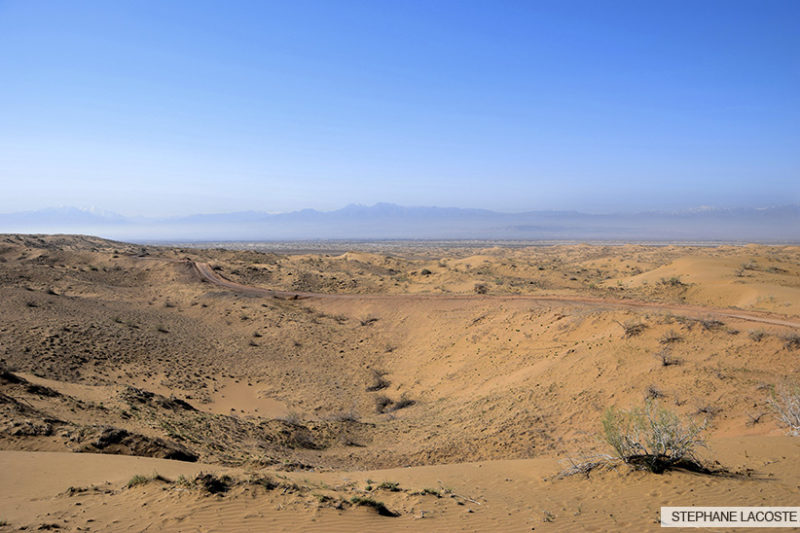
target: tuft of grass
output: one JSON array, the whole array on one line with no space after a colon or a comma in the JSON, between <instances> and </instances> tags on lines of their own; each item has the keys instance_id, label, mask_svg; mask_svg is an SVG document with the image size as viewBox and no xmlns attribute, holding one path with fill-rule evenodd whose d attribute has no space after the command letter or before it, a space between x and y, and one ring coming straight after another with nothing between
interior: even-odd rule
<instances>
[{"instance_id":1,"label":"tuft of grass","mask_svg":"<svg viewBox=\"0 0 800 533\"><path fill-rule=\"evenodd\" d=\"M386 481L381 483L377 486L377 489L382 490L387 490L393 492L398 492L402 489L399 488L399 483L395 482L390 482Z\"/></svg>"},{"instance_id":2,"label":"tuft of grass","mask_svg":"<svg viewBox=\"0 0 800 533\"><path fill-rule=\"evenodd\" d=\"M152 481L148 477L141 475L136 474L127 482L127 487L130 488L137 486L146 484Z\"/></svg>"},{"instance_id":3,"label":"tuft of grass","mask_svg":"<svg viewBox=\"0 0 800 533\"><path fill-rule=\"evenodd\" d=\"M155 481L159 481L167 483L171 483L171 481L157 473L154 472L151 476L146 476L137 474L130 479L127 484L127 488L131 488L142 485L148 484Z\"/></svg>"},{"instance_id":4,"label":"tuft of grass","mask_svg":"<svg viewBox=\"0 0 800 533\"><path fill-rule=\"evenodd\" d=\"M383 502L378 501L371 498L358 496L354 496L350 501L353 505L366 507L374 509L380 516L397 517L401 515L388 509Z\"/></svg>"}]
</instances>

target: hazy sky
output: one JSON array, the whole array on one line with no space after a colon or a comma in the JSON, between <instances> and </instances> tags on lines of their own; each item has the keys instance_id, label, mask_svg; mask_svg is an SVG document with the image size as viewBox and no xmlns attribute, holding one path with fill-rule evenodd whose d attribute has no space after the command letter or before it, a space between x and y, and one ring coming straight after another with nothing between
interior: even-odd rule
<instances>
[{"instance_id":1,"label":"hazy sky","mask_svg":"<svg viewBox=\"0 0 800 533\"><path fill-rule=\"evenodd\" d=\"M0 1L0 212L64 205L93 206L131 215L157 215L244 210L284 211L300 208L334 209L349 203L482 207L499 210L575 209L595 212L700 206L761 206L800 202L800 1L542 2L370 0L361 2L43 1Z\"/></svg>"}]
</instances>

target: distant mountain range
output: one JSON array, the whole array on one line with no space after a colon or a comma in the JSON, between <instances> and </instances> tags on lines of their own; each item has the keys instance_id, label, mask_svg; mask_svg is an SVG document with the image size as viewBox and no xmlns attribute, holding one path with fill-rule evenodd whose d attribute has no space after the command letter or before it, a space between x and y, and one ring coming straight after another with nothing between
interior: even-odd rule
<instances>
[{"instance_id":1,"label":"distant mountain range","mask_svg":"<svg viewBox=\"0 0 800 533\"><path fill-rule=\"evenodd\" d=\"M6 214L0 214L0 233L79 233L135 242L170 241L224 241L437 239L610 241L715 241L781 243L800 243L800 205L763 208L741 208L729 209L703 208L684 211L597 215L570 211L534 211L519 213L503 213L488 210L432 207L405 207L383 202L372 206L350 205L338 210L324 212L309 209L279 214L250 211L165 218L126 217L111 212L64 207Z\"/></svg>"}]
</instances>

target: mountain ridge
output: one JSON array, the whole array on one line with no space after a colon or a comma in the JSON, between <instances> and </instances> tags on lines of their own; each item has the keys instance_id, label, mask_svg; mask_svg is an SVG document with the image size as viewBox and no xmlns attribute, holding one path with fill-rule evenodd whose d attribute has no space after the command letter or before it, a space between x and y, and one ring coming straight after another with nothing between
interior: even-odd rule
<instances>
[{"instance_id":1,"label":"mountain ridge","mask_svg":"<svg viewBox=\"0 0 800 533\"><path fill-rule=\"evenodd\" d=\"M379 203L372 205L349 204L332 212L308 209L279 213L252 210L224 213L195 214L170 217L129 217L109 211L64 207L0 214L0 233L87 233L120 240L288 240L363 239L507 239L540 240L559 239L590 240L700 240L771 242L800 242L800 205L791 204L761 208L724 208L704 207L686 210L596 214L573 211L543 210L509 213L484 209L430 206L405 206L388 203Z\"/></svg>"}]
</instances>

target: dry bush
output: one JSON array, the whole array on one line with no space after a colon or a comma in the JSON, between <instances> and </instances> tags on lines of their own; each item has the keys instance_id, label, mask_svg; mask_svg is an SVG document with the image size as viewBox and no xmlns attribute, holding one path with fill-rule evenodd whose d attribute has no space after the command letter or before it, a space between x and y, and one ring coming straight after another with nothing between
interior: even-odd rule
<instances>
[{"instance_id":1,"label":"dry bush","mask_svg":"<svg viewBox=\"0 0 800 533\"><path fill-rule=\"evenodd\" d=\"M369 385L366 387L366 391L371 392L381 390L387 388L391 383L383 377L387 374L387 372L375 369L372 369L371 372Z\"/></svg>"},{"instance_id":2,"label":"dry bush","mask_svg":"<svg viewBox=\"0 0 800 533\"><path fill-rule=\"evenodd\" d=\"M623 328L624 332L624 337L627 338L637 336L644 332L647 327L645 323L633 321L626 321L625 323L617 322Z\"/></svg>"},{"instance_id":3,"label":"dry bush","mask_svg":"<svg viewBox=\"0 0 800 533\"><path fill-rule=\"evenodd\" d=\"M794 350L800 348L800 334L796 333L790 333L783 337L785 349L790 350Z\"/></svg>"},{"instance_id":4,"label":"dry bush","mask_svg":"<svg viewBox=\"0 0 800 533\"><path fill-rule=\"evenodd\" d=\"M376 413L383 414L395 411L414 405L416 402L408 398L404 395L396 401L382 395L376 398Z\"/></svg>"},{"instance_id":5,"label":"dry bush","mask_svg":"<svg viewBox=\"0 0 800 533\"><path fill-rule=\"evenodd\" d=\"M618 458L629 465L656 473L661 473L670 468L680 467L695 470L704 470L695 456L696 449L704 444L700 436L705 429L705 423L699 426L692 421L684 422L674 413L660 406L654 401L646 400L644 408L635 408L625 411L609 408L603 419L604 436L606 441L614 450Z\"/></svg>"},{"instance_id":6,"label":"dry bush","mask_svg":"<svg viewBox=\"0 0 800 533\"><path fill-rule=\"evenodd\" d=\"M358 413L354 408L350 410L341 412L331 417L331 420L335 422L359 422L360 420Z\"/></svg>"},{"instance_id":7,"label":"dry bush","mask_svg":"<svg viewBox=\"0 0 800 533\"><path fill-rule=\"evenodd\" d=\"M673 330L670 330L664 334L658 341L663 344L667 344L677 342L681 340L682 338L678 333Z\"/></svg>"},{"instance_id":8,"label":"dry bush","mask_svg":"<svg viewBox=\"0 0 800 533\"><path fill-rule=\"evenodd\" d=\"M474 286L474 292L477 294L485 294L489 291L486 285L481 283L476 283Z\"/></svg>"},{"instance_id":9,"label":"dry bush","mask_svg":"<svg viewBox=\"0 0 800 533\"><path fill-rule=\"evenodd\" d=\"M566 477L579 474L588 477L593 472L607 469L614 468L619 464L619 459L607 454L591 455L582 454L577 457L570 457L560 462L568 464L558 475L558 477Z\"/></svg>"},{"instance_id":10,"label":"dry bush","mask_svg":"<svg viewBox=\"0 0 800 533\"><path fill-rule=\"evenodd\" d=\"M385 413L389 411L393 403L391 399L386 396L381 395L375 398L376 410L377 413L381 414Z\"/></svg>"},{"instance_id":11,"label":"dry bush","mask_svg":"<svg viewBox=\"0 0 800 533\"><path fill-rule=\"evenodd\" d=\"M796 436L800 436L800 387L786 385L777 389L773 394L769 402L781 423L789 428L790 434Z\"/></svg>"},{"instance_id":12,"label":"dry bush","mask_svg":"<svg viewBox=\"0 0 800 533\"><path fill-rule=\"evenodd\" d=\"M666 367L671 366L680 365L682 362L682 360L678 358L672 356L668 348L665 347L656 353L655 356L657 359L661 361L662 366Z\"/></svg>"},{"instance_id":13,"label":"dry bush","mask_svg":"<svg viewBox=\"0 0 800 533\"><path fill-rule=\"evenodd\" d=\"M378 321L379 319L380 318L370 315L367 316L360 319L360 325L363 326L367 326L372 324Z\"/></svg>"},{"instance_id":14,"label":"dry bush","mask_svg":"<svg viewBox=\"0 0 800 533\"><path fill-rule=\"evenodd\" d=\"M715 319L708 318L706 319L700 319L697 321L705 330L710 331L721 329L725 325L722 321Z\"/></svg>"},{"instance_id":15,"label":"dry bush","mask_svg":"<svg viewBox=\"0 0 800 533\"><path fill-rule=\"evenodd\" d=\"M751 330L748 334L749 338L755 342L759 342L765 338L766 334L764 330L758 329L760 330Z\"/></svg>"}]
</instances>

